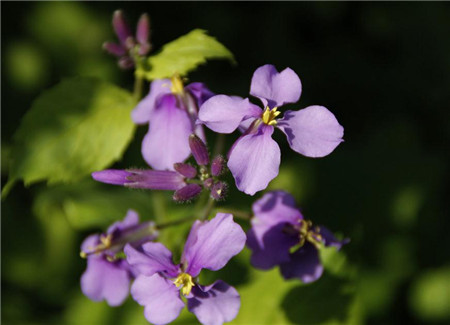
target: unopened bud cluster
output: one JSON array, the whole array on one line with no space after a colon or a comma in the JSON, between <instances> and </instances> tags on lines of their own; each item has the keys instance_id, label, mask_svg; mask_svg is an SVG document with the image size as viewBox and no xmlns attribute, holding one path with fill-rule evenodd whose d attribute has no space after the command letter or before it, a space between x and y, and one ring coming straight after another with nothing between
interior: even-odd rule
<instances>
[{"instance_id":1,"label":"unopened bud cluster","mask_svg":"<svg viewBox=\"0 0 450 325\"><path fill-rule=\"evenodd\" d=\"M109 42L105 42L102 47L109 53L117 57L118 57L118 64L121 69L129 69L135 66L136 57L145 56L151 51L151 45L149 41L150 33L150 22L148 14L142 14L138 22L135 37L133 36L121 10L118 10L114 12L112 24L119 41L119 43Z\"/></svg>"},{"instance_id":2,"label":"unopened bud cluster","mask_svg":"<svg viewBox=\"0 0 450 325\"><path fill-rule=\"evenodd\" d=\"M178 163L174 165L175 170L187 179L188 184L175 192L173 198L176 201L187 201L197 196L204 189L210 191L211 198L218 200L225 198L227 186L225 182L219 180L218 177L224 172L226 161L222 156L216 156L210 164L210 157L206 145L199 137L192 133L189 138L189 145L193 156L198 166L198 169L186 163Z\"/></svg>"}]
</instances>

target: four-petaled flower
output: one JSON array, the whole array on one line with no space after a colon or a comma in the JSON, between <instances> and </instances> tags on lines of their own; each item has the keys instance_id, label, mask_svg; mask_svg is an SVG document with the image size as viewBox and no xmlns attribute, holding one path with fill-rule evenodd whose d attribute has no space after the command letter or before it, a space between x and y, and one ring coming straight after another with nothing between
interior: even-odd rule
<instances>
[{"instance_id":1,"label":"four-petaled flower","mask_svg":"<svg viewBox=\"0 0 450 325\"><path fill-rule=\"evenodd\" d=\"M130 282L133 277L133 271L131 267L125 259L118 258L117 254L122 251L126 243L136 246L148 241L154 240L157 235L154 224L151 222L139 223L139 216L135 211L129 210L123 221L117 222L110 226L105 234L94 234L87 237L82 244L80 256L87 258L87 268L81 278L81 288L83 293L93 301L100 301L105 299L110 306L116 306L122 304L128 295Z\"/></svg>"},{"instance_id":2,"label":"four-petaled flower","mask_svg":"<svg viewBox=\"0 0 450 325\"><path fill-rule=\"evenodd\" d=\"M279 73L273 65L265 65L256 69L251 82L250 94L260 99L264 106L264 110L245 99L235 96L218 95L209 99L200 107L199 116L199 123L204 124L213 131L221 133L230 133L239 128L245 132L234 144L229 153L228 166L235 179L238 189L248 194L253 195L258 191L265 189L270 181L278 175L281 154L279 146L272 138L272 134L276 125L286 135L291 148L295 151L309 157L323 157L332 152L342 140L343 128L329 110L322 106L311 106L298 111L286 111L283 118L277 120L279 113L278 108L284 104L297 102L300 97L302 86L299 78L295 72L288 68Z\"/></svg>"},{"instance_id":3,"label":"four-petaled flower","mask_svg":"<svg viewBox=\"0 0 450 325\"><path fill-rule=\"evenodd\" d=\"M254 267L266 270L278 265L284 278L288 279L297 278L306 283L312 282L320 278L323 272L323 267L320 261L318 249L322 246L334 246L339 250L343 244L348 243L348 239L338 241L331 232L324 227L314 227L310 221L305 220L295 204L294 198L288 193L281 191L274 191L266 194L252 205L254 216L251 221L252 227L247 234L247 246L252 250L251 263Z\"/></svg>"},{"instance_id":4,"label":"four-petaled flower","mask_svg":"<svg viewBox=\"0 0 450 325\"><path fill-rule=\"evenodd\" d=\"M224 267L230 259L241 251L245 244L246 236L240 226L233 221L232 215L228 214L218 213L212 220L202 222L197 220L193 225L185 245L180 264L173 264L171 252L162 243L145 243L140 250L128 245L124 249L129 264L139 273L131 288L131 296L140 304L145 306L144 315L149 322L157 324L166 324L177 318L184 305L179 293L186 297L188 310L195 314L201 323L207 325L215 325L230 321L235 318L240 307L240 296L234 288L220 280L208 286L199 285L196 279L203 268L216 271Z\"/></svg>"},{"instance_id":5,"label":"four-petaled flower","mask_svg":"<svg viewBox=\"0 0 450 325\"><path fill-rule=\"evenodd\" d=\"M192 83L184 87L180 76L175 76L170 79L155 80L151 84L150 91L148 95L140 101L136 107L132 112L132 119L137 124L149 124L149 130L142 142L142 154L146 162L153 168L159 170L172 170L175 163L182 162L187 159L191 152L188 143L189 135L195 133L205 142L204 132L202 126L195 124L198 114L198 107L214 94L202 83Z\"/></svg>"}]
</instances>

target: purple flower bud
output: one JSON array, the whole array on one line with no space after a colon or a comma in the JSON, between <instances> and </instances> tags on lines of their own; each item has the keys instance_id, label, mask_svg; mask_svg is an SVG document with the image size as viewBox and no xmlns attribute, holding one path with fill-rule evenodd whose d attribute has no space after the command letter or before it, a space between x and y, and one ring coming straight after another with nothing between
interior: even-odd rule
<instances>
[{"instance_id":1,"label":"purple flower bud","mask_svg":"<svg viewBox=\"0 0 450 325\"><path fill-rule=\"evenodd\" d=\"M207 165L209 162L209 155L206 146L200 138L194 134L189 135L189 144L192 154L198 165Z\"/></svg>"},{"instance_id":2,"label":"purple flower bud","mask_svg":"<svg viewBox=\"0 0 450 325\"><path fill-rule=\"evenodd\" d=\"M183 176L176 172L170 171L142 170L116 170L110 169L91 173L94 180L104 183L116 185L120 185L132 188L138 188L158 190L177 190L186 185Z\"/></svg>"},{"instance_id":3,"label":"purple flower bud","mask_svg":"<svg viewBox=\"0 0 450 325\"><path fill-rule=\"evenodd\" d=\"M125 186L133 188L142 188L158 190L177 190L181 188L185 185L184 179L181 175L176 172L170 171L144 170L127 170L133 174L126 178L130 181Z\"/></svg>"},{"instance_id":4,"label":"purple flower bud","mask_svg":"<svg viewBox=\"0 0 450 325\"><path fill-rule=\"evenodd\" d=\"M178 201L180 202L187 201L194 198L196 196L202 191L202 187L200 185L196 184L188 184L174 193L173 198L174 201Z\"/></svg>"},{"instance_id":5,"label":"purple flower bud","mask_svg":"<svg viewBox=\"0 0 450 325\"><path fill-rule=\"evenodd\" d=\"M127 37L127 38L125 42L125 45L126 49L130 50L133 49L136 44L136 43L133 37L131 36Z\"/></svg>"},{"instance_id":6,"label":"purple flower bud","mask_svg":"<svg viewBox=\"0 0 450 325\"><path fill-rule=\"evenodd\" d=\"M109 170L104 170L96 172L93 172L92 175L93 179L99 182L116 185L124 185L129 182L127 178L128 177L132 175L133 174L129 172L124 170L117 170L107 169Z\"/></svg>"},{"instance_id":7,"label":"purple flower bud","mask_svg":"<svg viewBox=\"0 0 450 325\"><path fill-rule=\"evenodd\" d=\"M139 48L138 53L140 56L144 56L149 53L151 49L151 45L148 43L143 43L145 44L140 44Z\"/></svg>"},{"instance_id":8,"label":"purple flower bud","mask_svg":"<svg viewBox=\"0 0 450 325\"><path fill-rule=\"evenodd\" d=\"M148 44L150 32L150 21L149 16L145 13L143 14L142 14L139 20L137 25L136 36L137 41L142 45L144 44Z\"/></svg>"},{"instance_id":9,"label":"purple flower bud","mask_svg":"<svg viewBox=\"0 0 450 325\"><path fill-rule=\"evenodd\" d=\"M124 56L119 59L118 64L121 69L126 70L131 68L134 66L134 62L131 57L127 56Z\"/></svg>"},{"instance_id":10,"label":"purple flower bud","mask_svg":"<svg viewBox=\"0 0 450 325\"><path fill-rule=\"evenodd\" d=\"M211 191L211 195L213 199L217 200L221 200L224 198L225 198L227 190L227 184L219 181L212 186Z\"/></svg>"},{"instance_id":11,"label":"purple flower bud","mask_svg":"<svg viewBox=\"0 0 450 325\"><path fill-rule=\"evenodd\" d=\"M120 45L116 43L110 42L105 42L103 45L103 49L105 50L109 53L117 57L120 57L126 54L126 52L124 48Z\"/></svg>"},{"instance_id":12,"label":"purple flower bud","mask_svg":"<svg viewBox=\"0 0 450 325\"><path fill-rule=\"evenodd\" d=\"M174 165L174 169L179 173L185 177L188 178L194 178L197 174L197 169L192 166L188 164L182 163L175 163Z\"/></svg>"},{"instance_id":13,"label":"purple flower bud","mask_svg":"<svg viewBox=\"0 0 450 325\"><path fill-rule=\"evenodd\" d=\"M222 156L216 156L213 160L211 164L211 174L214 176L218 176L222 174L225 168L226 161L225 160Z\"/></svg>"},{"instance_id":14,"label":"purple flower bud","mask_svg":"<svg viewBox=\"0 0 450 325\"><path fill-rule=\"evenodd\" d=\"M126 22L124 18L123 13L121 10L116 10L113 15L113 27L122 45L123 44L124 45L128 37L132 36L132 35Z\"/></svg>"},{"instance_id":15,"label":"purple flower bud","mask_svg":"<svg viewBox=\"0 0 450 325\"><path fill-rule=\"evenodd\" d=\"M210 188L214 185L214 181L213 178L207 178L203 183L204 187L209 189Z\"/></svg>"}]
</instances>

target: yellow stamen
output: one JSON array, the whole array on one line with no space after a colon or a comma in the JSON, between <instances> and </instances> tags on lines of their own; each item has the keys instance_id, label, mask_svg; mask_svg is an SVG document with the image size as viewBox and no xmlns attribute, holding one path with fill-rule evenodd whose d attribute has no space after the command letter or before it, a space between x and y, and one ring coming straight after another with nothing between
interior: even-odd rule
<instances>
[{"instance_id":1,"label":"yellow stamen","mask_svg":"<svg viewBox=\"0 0 450 325\"><path fill-rule=\"evenodd\" d=\"M183 82L180 76L181 75L175 74L171 79L172 86L171 87L171 92L174 94L182 94L184 91Z\"/></svg>"},{"instance_id":2,"label":"yellow stamen","mask_svg":"<svg viewBox=\"0 0 450 325\"><path fill-rule=\"evenodd\" d=\"M300 239L299 246L302 247L305 243L307 241L314 245L318 250L321 247L323 238L320 234L320 228L316 227L313 229L311 221L301 220L300 223L300 227L299 231L300 235Z\"/></svg>"},{"instance_id":3,"label":"yellow stamen","mask_svg":"<svg viewBox=\"0 0 450 325\"><path fill-rule=\"evenodd\" d=\"M276 110L279 108L275 107L272 109L271 109L268 107L267 106L264 112L263 111L262 119L265 124L270 125L276 125L277 123L276 118L281 112Z\"/></svg>"},{"instance_id":4,"label":"yellow stamen","mask_svg":"<svg viewBox=\"0 0 450 325\"><path fill-rule=\"evenodd\" d=\"M181 291L184 296L185 296L189 295L193 286L195 286L195 285L192 279L192 276L186 273L182 273L175 279L174 284L178 287L182 286Z\"/></svg>"}]
</instances>

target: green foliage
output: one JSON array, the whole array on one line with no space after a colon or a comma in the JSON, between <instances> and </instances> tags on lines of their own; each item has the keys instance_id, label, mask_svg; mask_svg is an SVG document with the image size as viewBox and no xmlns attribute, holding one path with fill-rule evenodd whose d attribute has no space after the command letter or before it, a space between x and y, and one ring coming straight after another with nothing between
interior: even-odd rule
<instances>
[{"instance_id":1,"label":"green foliage","mask_svg":"<svg viewBox=\"0 0 450 325\"><path fill-rule=\"evenodd\" d=\"M15 135L15 140L12 155L9 181L7 187L17 180L22 178L26 185L43 180L47 180L49 184L76 181L94 171L103 169L120 158L131 140L134 133L135 127L130 117L130 113L135 104L132 95L128 92L110 84L93 79L85 78L74 78L63 81L55 87L43 93L33 104L31 108L24 117L20 126Z\"/></svg>"},{"instance_id":2,"label":"green foliage","mask_svg":"<svg viewBox=\"0 0 450 325\"><path fill-rule=\"evenodd\" d=\"M123 219L129 209L132 209L138 212L142 220L147 219L153 219L152 203L149 199L149 192L128 189L120 187L114 187L97 183L91 179L80 183L67 185L59 185L45 189L38 194L35 200L35 205L39 206L58 207L61 211L61 216L67 220L71 227L79 230L92 229L94 228L106 230L106 227L115 221Z\"/></svg>"},{"instance_id":3,"label":"green foliage","mask_svg":"<svg viewBox=\"0 0 450 325\"><path fill-rule=\"evenodd\" d=\"M150 66L150 71L137 70L137 74L143 75L146 79L151 80L156 79L169 78L176 74L183 76L196 68L200 65L205 63L207 59L226 59L235 62L233 54L223 45L214 38L206 34L205 30L195 29L189 33L165 45L159 53L148 58L148 63Z\"/></svg>"},{"instance_id":4,"label":"green foliage","mask_svg":"<svg viewBox=\"0 0 450 325\"><path fill-rule=\"evenodd\" d=\"M410 304L417 316L424 320L432 321L441 320L450 320L450 266L445 267L424 273L416 280L412 287L410 298Z\"/></svg>"}]
</instances>

